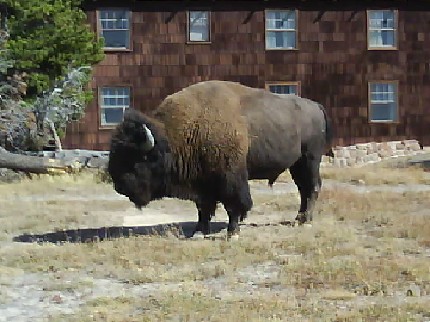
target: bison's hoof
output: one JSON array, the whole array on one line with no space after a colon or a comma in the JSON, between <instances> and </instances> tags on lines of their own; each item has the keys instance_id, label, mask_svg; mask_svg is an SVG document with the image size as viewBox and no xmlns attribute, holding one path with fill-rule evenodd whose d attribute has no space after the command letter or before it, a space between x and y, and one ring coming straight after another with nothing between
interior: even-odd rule
<instances>
[{"instance_id":1,"label":"bison's hoof","mask_svg":"<svg viewBox=\"0 0 430 322\"><path fill-rule=\"evenodd\" d=\"M232 234L228 233L227 236L227 240L230 241L238 241L239 239L239 235L238 233L234 233Z\"/></svg>"},{"instance_id":2,"label":"bison's hoof","mask_svg":"<svg viewBox=\"0 0 430 322\"><path fill-rule=\"evenodd\" d=\"M298 223L298 225L310 224L312 221L312 215L308 213L299 213L296 217L295 219Z\"/></svg>"},{"instance_id":3,"label":"bison's hoof","mask_svg":"<svg viewBox=\"0 0 430 322\"><path fill-rule=\"evenodd\" d=\"M307 221L306 214L302 213L299 213L296 217L295 219L298 223L299 225L303 225Z\"/></svg>"},{"instance_id":4,"label":"bison's hoof","mask_svg":"<svg viewBox=\"0 0 430 322\"><path fill-rule=\"evenodd\" d=\"M191 238L194 239L204 239L204 234L200 231L196 231Z\"/></svg>"}]
</instances>

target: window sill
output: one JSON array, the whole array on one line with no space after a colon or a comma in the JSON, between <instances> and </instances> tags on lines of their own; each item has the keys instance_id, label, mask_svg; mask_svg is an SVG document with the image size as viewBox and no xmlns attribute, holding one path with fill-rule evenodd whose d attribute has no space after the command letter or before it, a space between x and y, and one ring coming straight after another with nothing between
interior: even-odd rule
<instances>
[{"instance_id":1,"label":"window sill","mask_svg":"<svg viewBox=\"0 0 430 322\"><path fill-rule=\"evenodd\" d=\"M394 121L388 120L386 121L382 120L369 120L368 122L371 124L386 124L390 125L391 124L396 125L402 123L399 121Z\"/></svg>"},{"instance_id":2,"label":"window sill","mask_svg":"<svg viewBox=\"0 0 430 322\"><path fill-rule=\"evenodd\" d=\"M99 130L112 130L116 129L117 125L117 124L113 125L101 125L99 126Z\"/></svg>"},{"instance_id":3,"label":"window sill","mask_svg":"<svg viewBox=\"0 0 430 322\"><path fill-rule=\"evenodd\" d=\"M368 50L375 50L390 51L397 51L398 49L398 47L368 47Z\"/></svg>"},{"instance_id":4,"label":"window sill","mask_svg":"<svg viewBox=\"0 0 430 322\"><path fill-rule=\"evenodd\" d=\"M210 41L187 41L186 44L191 45L198 45L202 44L203 45L207 45L213 43Z\"/></svg>"},{"instance_id":5,"label":"window sill","mask_svg":"<svg viewBox=\"0 0 430 322\"><path fill-rule=\"evenodd\" d=\"M106 52L132 52L132 49L130 48L114 48L107 47L103 48L103 51Z\"/></svg>"},{"instance_id":6,"label":"window sill","mask_svg":"<svg viewBox=\"0 0 430 322\"><path fill-rule=\"evenodd\" d=\"M298 51L298 48L265 48L266 51Z\"/></svg>"}]
</instances>

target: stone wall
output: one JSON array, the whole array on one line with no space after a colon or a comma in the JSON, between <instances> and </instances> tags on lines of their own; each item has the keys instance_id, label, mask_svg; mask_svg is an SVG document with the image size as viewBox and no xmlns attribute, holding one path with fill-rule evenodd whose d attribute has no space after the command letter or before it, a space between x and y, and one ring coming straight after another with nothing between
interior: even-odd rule
<instances>
[{"instance_id":1,"label":"stone wall","mask_svg":"<svg viewBox=\"0 0 430 322\"><path fill-rule=\"evenodd\" d=\"M425 153L417 140L404 140L402 141L374 142L356 144L351 146L341 147L338 146L333 149L333 157L323 156L323 166L344 167L351 167L363 165L365 164L378 162L385 159L402 156L407 156Z\"/></svg>"}]
</instances>

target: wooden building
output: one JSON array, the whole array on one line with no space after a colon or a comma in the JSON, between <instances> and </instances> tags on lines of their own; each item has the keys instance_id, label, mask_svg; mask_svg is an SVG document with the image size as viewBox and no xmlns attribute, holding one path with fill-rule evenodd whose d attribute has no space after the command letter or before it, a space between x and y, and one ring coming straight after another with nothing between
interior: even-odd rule
<instances>
[{"instance_id":1,"label":"wooden building","mask_svg":"<svg viewBox=\"0 0 430 322\"><path fill-rule=\"evenodd\" d=\"M341 1L315 0L287 1L153 1L125 0L121 2L105 0L88 0L84 6L90 23L100 36L105 38L105 59L94 68L92 87L96 97L88 107L85 118L69 127L64 146L70 148L108 149L112 129L121 118L125 109L132 107L144 111L152 109L166 96L196 82L213 79L236 81L248 86L264 88L280 93L295 93L323 103L333 120L335 135L334 145L345 145L361 142L403 139L417 139L424 145L430 145L430 1L417 0L363 1L345 0Z\"/></svg>"}]
</instances>

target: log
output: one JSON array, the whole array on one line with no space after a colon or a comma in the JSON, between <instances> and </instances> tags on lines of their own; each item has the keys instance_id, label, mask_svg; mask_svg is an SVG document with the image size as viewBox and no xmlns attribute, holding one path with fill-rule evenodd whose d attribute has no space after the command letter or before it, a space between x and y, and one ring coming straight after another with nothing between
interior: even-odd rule
<instances>
[{"instance_id":1,"label":"log","mask_svg":"<svg viewBox=\"0 0 430 322\"><path fill-rule=\"evenodd\" d=\"M0 168L6 168L27 173L46 174L51 173L64 173L69 172L70 168L66 166L62 160L53 159L48 157L44 157L23 155L11 153L4 149L5 148L0 147Z\"/></svg>"}]
</instances>

